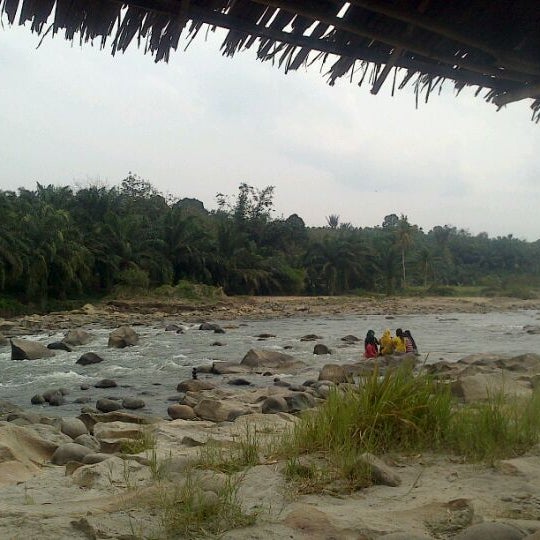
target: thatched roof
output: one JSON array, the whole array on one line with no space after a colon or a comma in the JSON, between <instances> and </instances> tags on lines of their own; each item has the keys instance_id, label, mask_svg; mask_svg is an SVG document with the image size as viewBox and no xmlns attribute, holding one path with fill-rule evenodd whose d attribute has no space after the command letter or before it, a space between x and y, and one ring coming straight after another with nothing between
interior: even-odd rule
<instances>
[{"instance_id":1,"label":"thatched roof","mask_svg":"<svg viewBox=\"0 0 540 540\"><path fill-rule=\"evenodd\" d=\"M329 66L324 71L331 85L339 77L354 74L359 83L368 83L375 94L386 80L393 90L409 84L415 85L417 99L438 90L445 80L453 81L457 91L468 85L476 86L486 99L499 107L524 98L532 98L533 119L540 119L540 2L535 0L354 0L347 2L340 0L151 0L0 0L0 14L12 24L31 23L32 30L41 33L63 31L66 39L97 40L103 48L109 38L112 42L112 53L125 50L134 40L158 60L168 60L171 49L176 49L183 29L193 38L205 24L229 30L222 46L222 53L230 56L243 49L256 49L258 59L275 61L288 72L319 59Z\"/></svg>"}]
</instances>

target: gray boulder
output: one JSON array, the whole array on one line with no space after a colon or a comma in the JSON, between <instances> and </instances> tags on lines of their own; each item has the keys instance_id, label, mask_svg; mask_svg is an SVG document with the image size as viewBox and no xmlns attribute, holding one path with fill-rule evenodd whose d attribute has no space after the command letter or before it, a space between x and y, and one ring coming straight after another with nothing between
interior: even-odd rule
<instances>
[{"instance_id":1,"label":"gray boulder","mask_svg":"<svg viewBox=\"0 0 540 540\"><path fill-rule=\"evenodd\" d=\"M96 405L97 410L104 413L116 411L122 409L122 404L117 401L106 398L102 398L97 400Z\"/></svg>"},{"instance_id":2,"label":"gray boulder","mask_svg":"<svg viewBox=\"0 0 540 540\"><path fill-rule=\"evenodd\" d=\"M146 405L143 399L132 397L127 397L122 400L122 404L123 408L131 410L134 410L144 408Z\"/></svg>"},{"instance_id":3,"label":"gray boulder","mask_svg":"<svg viewBox=\"0 0 540 540\"><path fill-rule=\"evenodd\" d=\"M315 341L321 339L322 339L322 337L315 334L309 334L300 338L300 341L304 342L309 341Z\"/></svg>"},{"instance_id":4,"label":"gray boulder","mask_svg":"<svg viewBox=\"0 0 540 540\"><path fill-rule=\"evenodd\" d=\"M187 405L177 404L173 404L168 407L167 412L170 418L174 420L175 419L191 420L197 417L192 407Z\"/></svg>"},{"instance_id":5,"label":"gray boulder","mask_svg":"<svg viewBox=\"0 0 540 540\"><path fill-rule=\"evenodd\" d=\"M225 333L225 331L218 324L205 322L206 323L202 323L199 327L199 330L208 331L214 331L214 333Z\"/></svg>"},{"instance_id":6,"label":"gray boulder","mask_svg":"<svg viewBox=\"0 0 540 540\"><path fill-rule=\"evenodd\" d=\"M283 396L288 406L288 412L294 413L303 411L304 410L315 407L316 403L314 398L311 394L304 392L294 392L290 394Z\"/></svg>"},{"instance_id":7,"label":"gray boulder","mask_svg":"<svg viewBox=\"0 0 540 540\"><path fill-rule=\"evenodd\" d=\"M139 341L139 337L137 333L131 328L127 326L122 326L112 331L109 337L108 343L108 347L117 348L124 348L130 346L136 345Z\"/></svg>"},{"instance_id":8,"label":"gray boulder","mask_svg":"<svg viewBox=\"0 0 540 540\"><path fill-rule=\"evenodd\" d=\"M347 335L343 337L342 336L341 341L348 343L355 343L361 340L357 337L353 335Z\"/></svg>"},{"instance_id":9,"label":"gray boulder","mask_svg":"<svg viewBox=\"0 0 540 540\"><path fill-rule=\"evenodd\" d=\"M51 357L55 355L54 351L49 349L42 344L22 339L11 338L11 359L14 360L26 360L24 359L32 360Z\"/></svg>"},{"instance_id":10,"label":"gray boulder","mask_svg":"<svg viewBox=\"0 0 540 540\"><path fill-rule=\"evenodd\" d=\"M322 368L319 374L319 381L325 380L326 381L330 381L334 383L343 383L351 381L351 377L344 367L340 365L336 364L325 364Z\"/></svg>"},{"instance_id":11,"label":"gray boulder","mask_svg":"<svg viewBox=\"0 0 540 540\"><path fill-rule=\"evenodd\" d=\"M270 396L263 401L262 406L262 414L273 414L281 412L289 412L289 406L287 402L284 397L278 396Z\"/></svg>"},{"instance_id":12,"label":"gray boulder","mask_svg":"<svg viewBox=\"0 0 540 540\"><path fill-rule=\"evenodd\" d=\"M80 419L71 417L73 418L64 418L62 419L60 428L61 432L67 435L73 439L75 439L79 436L88 433L87 427Z\"/></svg>"},{"instance_id":13,"label":"gray boulder","mask_svg":"<svg viewBox=\"0 0 540 540\"><path fill-rule=\"evenodd\" d=\"M215 385L199 379L189 379L179 383L177 386L177 392L198 392L202 390L210 390L216 387Z\"/></svg>"},{"instance_id":14,"label":"gray boulder","mask_svg":"<svg viewBox=\"0 0 540 540\"><path fill-rule=\"evenodd\" d=\"M242 407L237 403L232 403L211 399L202 399L194 408L194 412L199 418L215 422L232 421L239 416L250 413L251 411Z\"/></svg>"},{"instance_id":15,"label":"gray boulder","mask_svg":"<svg viewBox=\"0 0 540 540\"><path fill-rule=\"evenodd\" d=\"M76 362L76 364L83 365L89 365L99 363L103 361L104 360L100 356L95 353L91 352L87 352L82 355Z\"/></svg>"},{"instance_id":16,"label":"gray boulder","mask_svg":"<svg viewBox=\"0 0 540 540\"><path fill-rule=\"evenodd\" d=\"M83 433L85 434L80 435L74 439L75 443L82 445L94 451L98 451L100 448L100 444L98 440L94 437L88 433Z\"/></svg>"},{"instance_id":17,"label":"gray boulder","mask_svg":"<svg viewBox=\"0 0 540 540\"><path fill-rule=\"evenodd\" d=\"M96 388L113 388L117 387L117 382L111 379L102 379L94 384L95 389Z\"/></svg>"},{"instance_id":18,"label":"gray boulder","mask_svg":"<svg viewBox=\"0 0 540 540\"><path fill-rule=\"evenodd\" d=\"M250 349L243 358L240 364L251 368L270 367L281 369L286 369L301 365L304 363L297 361L293 356L273 350Z\"/></svg>"},{"instance_id":19,"label":"gray boulder","mask_svg":"<svg viewBox=\"0 0 540 540\"><path fill-rule=\"evenodd\" d=\"M369 474L373 483L377 485L385 485L395 487L401 485L401 478L389 467L381 460L372 454L368 453L364 453L359 458L357 464L357 468L365 468Z\"/></svg>"},{"instance_id":20,"label":"gray boulder","mask_svg":"<svg viewBox=\"0 0 540 540\"><path fill-rule=\"evenodd\" d=\"M81 329L76 329L68 331L62 341L68 345L73 346L87 345L93 338L93 336L87 332Z\"/></svg>"},{"instance_id":21,"label":"gray boulder","mask_svg":"<svg viewBox=\"0 0 540 540\"><path fill-rule=\"evenodd\" d=\"M82 462L83 458L88 454L92 453L92 450L86 447L76 443L67 443L58 447L51 457L51 462L56 465L64 465L70 461Z\"/></svg>"},{"instance_id":22,"label":"gray boulder","mask_svg":"<svg viewBox=\"0 0 540 540\"><path fill-rule=\"evenodd\" d=\"M324 344L319 343L314 346L313 354L316 355L324 355L331 354L331 350Z\"/></svg>"}]
</instances>

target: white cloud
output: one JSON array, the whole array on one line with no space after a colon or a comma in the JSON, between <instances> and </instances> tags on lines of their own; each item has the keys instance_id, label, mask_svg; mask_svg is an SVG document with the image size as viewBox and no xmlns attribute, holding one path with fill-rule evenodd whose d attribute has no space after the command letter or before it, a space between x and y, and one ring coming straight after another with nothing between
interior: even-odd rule
<instances>
[{"instance_id":1,"label":"white cloud","mask_svg":"<svg viewBox=\"0 0 540 540\"><path fill-rule=\"evenodd\" d=\"M7 28L0 33L0 63L3 67L3 84L0 88L0 188L32 187L35 182L66 184L95 177L116 184L131 170L163 190L203 200L207 207L214 206L216 192L235 193L241 181L260 187L274 184L277 215L300 214L308 224L322 225L331 212L360 227L380 224L387 213L402 213L425 229L448 223L475 233L485 230L493 235L513 233L531 240L538 238L538 222L530 212L538 198L540 127L531 122L527 103L516 103L499 112L468 91L455 98L450 86L440 96L434 95L416 111L412 91L398 91L393 99L385 87L377 97L343 79L329 88L316 68L285 75L275 67L258 62L253 51L244 52L231 59L219 56L220 35L210 34L208 42L197 38L186 52L173 53L169 64L157 64L134 48L113 58L96 47L72 47L62 39L46 40L36 52L38 38L23 28Z\"/></svg>"}]
</instances>

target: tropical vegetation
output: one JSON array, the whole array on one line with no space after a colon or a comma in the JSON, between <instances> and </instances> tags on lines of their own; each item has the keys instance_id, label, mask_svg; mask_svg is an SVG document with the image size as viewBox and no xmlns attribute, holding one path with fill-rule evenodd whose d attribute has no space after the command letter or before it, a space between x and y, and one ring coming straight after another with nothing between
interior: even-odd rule
<instances>
[{"instance_id":1,"label":"tropical vegetation","mask_svg":"<svg viewBox=\"0 0 540 540\"><path fill-rule=\"evenodd\" d=\"M208 211L199 200L188 198L174 199L161 193L147 181L131 173L117 186L91 185L79 188L37 185L35 190L0 191L0 313L21 310L30 305L35 309L50 309L58 303L113 294L120 289L142 292L158 288L162 291L186 282L221 288L228 295L333 295L369 293L452 294L455 286L474 287L476 292L527 297L540 282L540 240L529 242L509 236L491 238L485 233L474 235L450 225L440 225L426 232L403 215L389 214L379 226L357 227L341 222L338 213L326 217L327 227L307 227L300 216L275 217L272 185L260 190L242 182L235 195L217 194L217 210Z\"/></svg>"}]
</instances>

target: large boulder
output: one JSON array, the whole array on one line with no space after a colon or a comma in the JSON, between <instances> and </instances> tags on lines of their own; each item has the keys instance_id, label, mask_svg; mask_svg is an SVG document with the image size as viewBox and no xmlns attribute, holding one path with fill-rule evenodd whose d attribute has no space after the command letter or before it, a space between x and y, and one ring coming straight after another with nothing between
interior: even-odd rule
<instances>
[{"instance_id":1,"label":"large boulder","mask_svg":"<svg viewBox=\"0 0 540 540\"><path fill-rule=\"evenodd\" d=\"M117 401L106 398L102 398L97 400L96 405L97 410L104 413L116 411L123 408L121 403Z\"/></svg>"},{"instance_id":2,"label":"large boulder","mask_svg":"<svg viewBox=\"0 0 540 540\"><path fill-rule=\"evenodd\" d=\"M253 412L237 403L232 403L211 399L202 399L194 408L195 414L201 419L215 422L232 421L242 415Z\"/></svg>"},{"instance_id":3,"label":"large boulder","mask_svg":"<svg viewBox=\"0 0 540 540\"><path fill-rule=\"evenodd\" d=\"M477 401L487 400L491 396L501 393L508 396L528 396L532 393L530 388L500 373L478 373L473 375L463 376L451 384L451 390L454 396L461 398L465 402L469 403Z\"/></svg>"},{"instance_id":4,"label":"large boulder","mask_svg":"<svg viewBox=\"0 0 540 540\"><path fill-rule=\"evenodd\" d=\"M297 360L293 356L273 350L250 349L242 359L241 364L251 368L270 367L282 370L304 365L303 363Z\"/></svg>"},{"instance_id":5,"label":"large boulder","mask_svg":"<svg viewBox=\"0 0 540 540\"><path fill-rule=\"evenodd\" d=\"M70 461L75 461L82 462L85 455L92 453L92 450L85 446L75 443L66 443L57 448L51 458L51 462L56 465L64 465Z\"/></svg>"},{"instance_id":6,"label":"large boulder","mask_svg":"<svg viewBox=\"0 0 540 540\"><path fill-rule=\"evenodd\" d=\"M324 355L331 354L331 351L327 345L320 343L319 343L314 346L313 354L316 355Z\"/></svg>"},{"instance_id":7,"label":"large boulder","mask_svg":"<svg viewBox=\"0 0 540 540\"><path fill-rule=\"evenodd\" d=\"M179 383L177 386L177 392L198 392L202 390L210 390L215 388L215 385L205 381L198 379L189 379Z\"/></svg>"},{"instance_id":8,"label":"large boulder","mask_svg":"<svg viewBox=\"0 0 540 540\"><path fill-rule=\"evenodd\" d=\"M65 336L62 341L68 345L73 346L87 345L93 338L93 336L84 330L80 329L69 330Z\"/></svg>"},{"instance_id":9,"label":"large boulder","mask_svg":"<svg viewBox=\"0 0 540 540\"><path fill-rule=\"evenodd\" d=\"M53 350L62 350L68 352L72 352L73 350L69 345L63 342L52 342L47 345L47 348Z\"/></svg>"},{"instance_id":10,"label":"large boulder","mask_svg":"<svg viewBox=\"0 0 540 540\"><path fill-rule=\"evenodd\" d=\"M261 410L263 414L274 414L282 412L289 412L289 406L287 402L284 397L280 396L269 396L263 401Z\"/></svg>"},{"instance_id":11,"label":"large boulder","mask_svg":"<svg viewBox=\"0 0 540 540\"><path fill-rule=\"evenodd\" d=\"M318 381L330 381L334 383L340 383L351 382L352 377L343 366L336 364L327 364L320 370Z\"/></svg>"},{"instance_id":12,"label":"large boulder","mask_svg":"<svg viewBox=\"0 0 540 540\"><path fill-rule=\"evenodd\" d=\"M87 352L82 355L76 362L76 364L83 365L89 365L99 363L103 361L104 360L100 356L95 353L91 352Z\"/></svg>"},{"instance_id":13,"label":"large boulder","mask_svg":"<svg viewBox=\"0 0 540 540\"><path fill-rule=\"evenodd\" d=\"M108 347L117 348L124 348L130 346L136 345L139 341L139 337L137 333L131 328L127 326L122 326L112 331L109 337L108 343Z\"/></svg>"},{"instance_id":14,"label":"large boulder","mask_svg":"<svg viewBox=\"0 0 540 540\"><path fill-rule=\"evenodd\" d=\"M179 419L186 420L190 420L195 419L196 415L192 407L187 405L179 404L173 404L168 407L167 412L170 418L174 420Z\"/></svg>"},{"instance_id":15,"label":"large boulder","mask_svg":"<svg viewBox=\"0 0 540 540\"><path fill-rule=\"evenodd\" d=\"M61 424L61 432L69 436L74 440L81 435L88 434L88 431L86 426L80 419L71 417L67 417L62 419Z\"/></svg>"},{"instance_id":16,"label":"large boulder","mask_svg":"<svg viewBox=\"0 0 540 540\"><path fill-rule=\"evenodd\" d=\"M300 412L307 409L315 407L316 403L314 397L310 394L306 392L294 392L290 394L283 396L288 406L288 412L293 413Z\"/></svg>"},{"instance_id":17,"label":"large boulder","mask_svg":"<svg viewBox=\"0 0 540 540\"><path fill-rule=\"evenodd\" d=\"M11 338L11 359L14 360L26 360L24 359L33 360L43 358L51 357L55 355L55 352L40 343L30 341L22 339Z\"/></svg>"}]
</instances>

